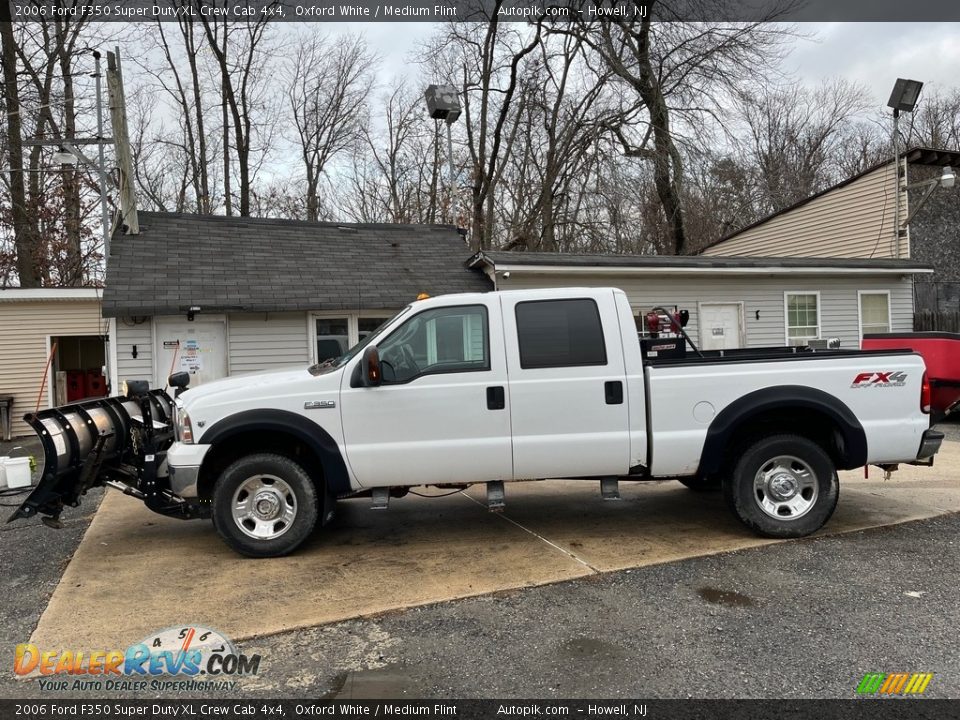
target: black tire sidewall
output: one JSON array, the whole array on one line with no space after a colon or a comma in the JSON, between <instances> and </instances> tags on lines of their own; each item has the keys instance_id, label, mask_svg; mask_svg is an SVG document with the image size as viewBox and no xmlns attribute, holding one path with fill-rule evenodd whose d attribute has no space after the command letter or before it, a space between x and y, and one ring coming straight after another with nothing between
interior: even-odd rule
<instances>
[{"instance_id":1,"label":"black tire sidewall","mask_svg":"<svg viewBox=\"0 0 960 720\"><path fill-rule=\"evenodd\" d=\"M735 464L733 471L724 483L724 495L732 510L743 523L758 533L769 537L790 538L806 536L821 528L833 514L839 498L839 481L833 461L822 447L808 438L797 435L782 434L763 438L748 446ZM818 495L814 506L803 516L794 520L778 520L769 516L760 508L754 496L754 479L757 472L770 459L780 455L792 455L805 462L816 475L818 486Z\"/></svg>"},{"instance_id":2,"label":"black tire sidewall","mask_svg":"<svg viewBox=\"0 0 960 720\"><path fill-rule=\"evenodd\" d=\"M318 514L318 499L314 483L304 469L292 459L279 455L263 453L243 457L233 463L222 473L214 488L212 515L215 528L229 546L242 555L258 558L283 556L290 553L309 537L316 525ZM269 540L259 540L246 535L237 525L233 518L231 509L233 496L239 486L250 477L259 474L273 475L282 479L289 485L297 500L297 514L290 528L279 537Z\"/></svg>"}]
</instances>

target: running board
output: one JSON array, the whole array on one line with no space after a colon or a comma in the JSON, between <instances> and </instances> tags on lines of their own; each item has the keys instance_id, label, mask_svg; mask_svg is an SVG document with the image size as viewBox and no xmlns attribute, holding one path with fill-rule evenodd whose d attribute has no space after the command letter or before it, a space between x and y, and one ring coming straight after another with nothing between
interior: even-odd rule
<instances>
[{"instance_id":1,"label":"running board","mask_svg":"<svg viewBox=\"0 0 960 720\"><path fill-rule=\"evenodd\" d=\"M603 500L620 500L621 498L617 477L605 477L600 479L601 493Z\"/></svg>"},{"instance_id":2,"label":"running board","mask_svg":"<svg viewBox=\"0 0 960 720\"><path fill-rule=\"evenodd\" d=\"M503 481L486 482L487 498L487 504L489 512L503 512L505 505L505 491Z\"/></svg>"},{"instance_id":3,"label":"running board","mask_svg":"<svg viewBox=\"0 0 960 720\"><path fill-rule=\"evenodd\" d=\"M389 508L390 488L386 487L378 487L371 490L371 496L372 500L371 509L376 510L385 510Z\"/></svg>"}]
</instances>

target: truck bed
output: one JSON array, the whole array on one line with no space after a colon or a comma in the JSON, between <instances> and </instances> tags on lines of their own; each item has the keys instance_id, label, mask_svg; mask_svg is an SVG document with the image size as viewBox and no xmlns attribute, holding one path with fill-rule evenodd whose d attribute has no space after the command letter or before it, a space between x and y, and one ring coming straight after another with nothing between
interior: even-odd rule
<instances>
[{"instance_id":1,"label":"truck bed","mask_svg":"<svg viewBox=\"0 0 960 720\"><path fill-rule=\"evenodd\" d=\"M769 347L701 351L699 356L696 352L688 350L684 358L655 357L644 356L644 366L691 365L707 363L722 363L807 360L846 357L877 355L916 354L913 350L901 348L886 350L861 350L857 349L815 350L800 346L775 346Z\"/></svg>"}]
</instances>

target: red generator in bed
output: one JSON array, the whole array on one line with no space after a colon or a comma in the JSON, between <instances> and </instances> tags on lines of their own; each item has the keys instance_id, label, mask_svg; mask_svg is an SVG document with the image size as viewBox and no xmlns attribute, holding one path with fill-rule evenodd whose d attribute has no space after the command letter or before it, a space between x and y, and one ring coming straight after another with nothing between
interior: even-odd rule
<instances>
[{"instance_id":1,"label":"red generator in bed","mask_svg":"<svg viewBox=\"0 0 960 720\"><path fill-rule=\"evenodd\" d=\"M928 378L931 388L931 413L934 423L948 414L960 412L960 334L943 332L917 332L913 333L868 334L863 336L862 349L869 350L910 349L922 356L926 364Z\"/></svg>"}]
</instances>

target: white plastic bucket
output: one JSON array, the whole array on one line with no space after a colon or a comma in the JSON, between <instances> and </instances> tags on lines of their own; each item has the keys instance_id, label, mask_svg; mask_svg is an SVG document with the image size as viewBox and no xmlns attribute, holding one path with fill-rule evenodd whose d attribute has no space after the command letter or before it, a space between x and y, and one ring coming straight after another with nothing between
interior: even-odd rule
<instances>
[{"instance_id":1,"label":"white plastic bucket","mask_svg":"<svg viewBox=\"0 0 960 720\"><path fill-rule=\"evenodd\" d=\"M18 488L29 487L31 483L30 461L28 457L2 457L0 461L1 472L5 475L5 482L8 488Z\"/></svg>"}]
</instances>

